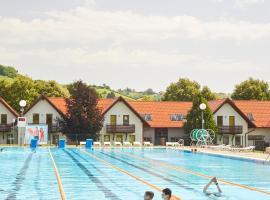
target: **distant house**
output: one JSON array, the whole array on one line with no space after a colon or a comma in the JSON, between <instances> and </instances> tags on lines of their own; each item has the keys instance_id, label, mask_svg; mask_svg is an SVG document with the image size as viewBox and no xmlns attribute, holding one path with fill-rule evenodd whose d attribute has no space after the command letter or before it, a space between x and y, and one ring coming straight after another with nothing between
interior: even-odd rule
<instances>
[{"instance_id":1,"label":"distant house","mask_svg":"<svg viewBox=\"0 0 270 200\"><path fill-rule=\"evenodd\" d=\"M17 142L15 130L14 128L16 119L19 115L1 96L0 99L0 144L16 144Z\"/></svg>"},{"instance_id":2,"label":"distant house","mask_svg":"<svg viewBox=\"0 0 270 200\"><path fill-rule=\"evenodd\" d=\"M234 100L227 99L211 101L210 100L209 105L213 112L214 116L218 129L218 138L217 142L220 144L227 144L241 146L247 146L254 145L258 149L264 149L264 146L268 146L270 143L270 101L236 100Z\"/></svg>"},{"instance_id":3,"label":"distant house","mask_svg":"<svg viewBox=\"0 0 270 200\"><path fill-rule=\"evenodd\" d=\"M141 142L145 141L149 141L156 145L162 145L167 141L175 142L182 138L187 138L190 134L185 134L183 127L187 113L192 108L192 102L160 102L138 101L128 101L120 97L113 99L99 99L98 106L101 110L104 117L104 125L99 134L99 141L104 142L112 142L117 141L121 142L128 141L132 142L137 141ZM258 149L262 149L270 143L270 101L235 101L228 99L209 101L209 106L212 111L218 128L217 139L217 144L227 144L239 146L245 146L254 145ZM64 98L53 98L41 96L30 107L25 114L29 123L38 124L48 124L49 130L49 140L54 143L61 137L66 137L59 132L56 122L57 117L63 117L67 111Z\"/></svg>"},{"instance_id":4,"label":"distant house","mask_svg":"<svg viewBox=\"0 0 270 200\"><path fill-rule=\"evenodd\" d=\"M43 95L42 95L25 111L24 115L27 119L27 123L30 124L47 124L48 126L48 137L49 143L53 143L54 144L58 141L59 137L65 137L60 133L59 128L56 119L59 118L63 117L66 107L64 98L52 97L47 97Z\"/></svg>"}]
</instances>

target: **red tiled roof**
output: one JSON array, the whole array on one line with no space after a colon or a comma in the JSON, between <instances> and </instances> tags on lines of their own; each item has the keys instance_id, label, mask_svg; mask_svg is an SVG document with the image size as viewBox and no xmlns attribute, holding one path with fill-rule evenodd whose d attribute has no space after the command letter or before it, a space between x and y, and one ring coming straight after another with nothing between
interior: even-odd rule
<instances>
[{"instance_id":1,"label":"red tiled roof","mask_svg":"<svg viewBox=\"0 0 270 200\"><path fill-rule=\"evenodd\" d=\"M192 106L192 102L155 102L135 101L129 101L130 105L139 113L142 114L151 114L152 118L152 121L148 121L151 127L160 127L158 128L166 127L171 128L178 127L176 128L183 127L184 123L183 121L171 121L170 116L170 115L175 114L180 114L187 115L188 111L190 110Z\"/></svg>"},{"instance_id":2,"label":"red tiled roof","mask_svg":"<svg viewBox=\"0 0 270 200\"><path fill-rule=\"evenodd\" d=\"M170 121L170 114L181 114L186 115L192 106L192 102L159 102L137 101L125 101L131 108L137 114L152 114L152 121L148 121L148 124L152 127L172 127L183 127L184 123L183 121ZM224 103L231 103L240 115L244 117L248 122L250 124L257 127L270 127L270 101L256 101L242 100L234 101L227 99L217 100L209 101L209 106L212 112L216 112ZM63 114L66 114L67 111L64 98L50 97L45 97L57 110ZM119 98L117 99L99 99L98 104L104 114ZM247 119L247 113L252 113L255 120L252 122Z\"/></svg>"},{"instance_id":3,"label":"red tiled roof","mask_svg":"<svg viewBox=\"0 0 270 200\"><path fill-rule=\"evenodd\" d=\"M65 99L61 97L50 97L46 98L60 111L63 113L61 114L65 114L67 113L67 109L65 101ZM110 108L110 105L117 99L99 99L98 103L98 107L102 110L103 113L109 106Z\"/></svg>"},{"instance_id":4,"label":"red tiled roof","mask_svg":"<svg viewBox=\"0 0 270 200\"><path fill-rule=\"evenodd\" d=\"M5 100L1 97L0 96L0 101L12 114L16 117L20 116L19 115Z\"/></svg>"},{"instance_id":5,"label":"red tiled roof","mask_svg":"<svg viewBox=\"0 0 270 200\"><path fill-rule=\"evenodd\" d=\"M213 113L214 112L221 106L219 105L222 105L226 99L220 99L218 100L212 100L208 102L208 105Z\"/></svg>"},{"instance_id":6,"label":"red tiled roof","mask_svg":"<svg viewBox=\"0 0 270 200\"><path fill-rule=\"evenodd\" d=\"M118 99L99 99L98 103L98 107L102 110L102 114L103 113Z\"/></svg>"},{"instance_id":7,"label":"red tiled roof","mask_svg":"<svg viewBox=\"0 0 270 200\"><path fill-rule=\"evenodd\" d=\"M265 101L247 100L234 100L235 105L246 115L249 113L252 113L254 119L253 123L257 126L255 127L261 127L261 128L265 127L270 128L270 101Z\"/></svg>"},{"instance_id":8,"label":"red tiled roof","mask_svg":"<svg viewBox=\"0 0 270 200\"><path fill-rule=\"evenodd\" d=\"M47 97L47 98L51 104L53 104L57 109L59 111L64 115L67 113L67 109L65 101L65 98L59 97Z\"/></svg>"}]
</instances>

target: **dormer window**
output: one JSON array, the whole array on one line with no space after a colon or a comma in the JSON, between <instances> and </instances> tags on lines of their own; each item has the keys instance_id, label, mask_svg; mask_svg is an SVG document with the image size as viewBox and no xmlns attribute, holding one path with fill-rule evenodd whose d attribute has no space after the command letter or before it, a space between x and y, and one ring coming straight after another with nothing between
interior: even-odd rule
<instances>
[{"instance_id":1,"label":"dormer window","mask_svg":"<svg viewBox=\"0 0 270 200\"><path fill-rule=\"evenodd\" d=\"M144 119L146 121L152 121L152 115L150 114L141 114L141 115Z\"/></svg>"},{"instance_id":2,"label":"dormer window","mask_svg":"<svg viewBox=\"0 0 270 200\"><path fill-rule=\"evenodd\" d=\"M172 121L183 121L185 118L186 117L182 114L174 114L170 115L171 122Z\"/></svg>"},{"instance_id":3,"label":"dormer window","mask_svg":"<svg viewBox=\"0 0 270 200\"><path fill-rule=\"evenodd\" d=\"M247 113L247 116L250 121L255 121L254 118L253 113Z\"/></svg>"}]
</instances>

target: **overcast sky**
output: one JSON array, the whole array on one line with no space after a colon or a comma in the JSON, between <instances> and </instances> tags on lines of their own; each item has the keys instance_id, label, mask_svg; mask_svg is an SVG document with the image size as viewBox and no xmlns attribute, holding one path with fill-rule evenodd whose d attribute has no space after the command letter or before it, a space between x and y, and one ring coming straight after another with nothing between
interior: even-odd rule
<instances>
[{"instance_id":1,"label":"overcast sky","mask_svg":"<svg viewBox=\"0 0 270 200\"><path fill-rule=\"evenodd\" d=\"M17 67L20 73L27 74L35 79L56 80L62 83L66 83L80 79L92 84L100 85L105 83L116 89L128 87L140 90L151 88L157 91L165 90L167 85L181 77L187 77L197 81L203 85L207 85L213 90L219 92L231 92L236 84L250 77L262 79L270 82L270 0L86 0L0 0L0 63Z\"/></svg>"}]
</instances>

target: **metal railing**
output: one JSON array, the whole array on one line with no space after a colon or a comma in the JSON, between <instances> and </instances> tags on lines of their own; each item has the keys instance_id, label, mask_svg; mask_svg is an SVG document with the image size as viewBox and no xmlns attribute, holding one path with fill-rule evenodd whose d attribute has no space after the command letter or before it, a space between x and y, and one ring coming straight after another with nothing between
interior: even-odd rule
<instances>
[{"instance_id":1,"label":"metal railing","mask_svg":"<svg viewBox=\"0 0 270 200\"><path fill-rule=\"evenodd\" d=\"M4 125L0 124L0 132L11 132L12 128L12 124L6 124Z\"/></svg>"},{"instance_id":2,"label":"metal railing","mask_svg":"<svg viewBox=\"0 0 270 200\"><path fill-rule=\"evenodd\" d=\"M106 132L109 133L134 133L135 131L135 125L133 124L129 124L131 125L106 125Z\"/></svg>"},{"instance_id":3,"label":"metal railing","mask_svg":"<svg viewBox=\"0 0 270 200\"><path fill-rule=\"evenodd\" d=\"M218 133L221 134L242 134L243 130L243 126L239 125L234 125L236 126L218 126Z\"/></svg>"}]
</instances>

